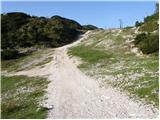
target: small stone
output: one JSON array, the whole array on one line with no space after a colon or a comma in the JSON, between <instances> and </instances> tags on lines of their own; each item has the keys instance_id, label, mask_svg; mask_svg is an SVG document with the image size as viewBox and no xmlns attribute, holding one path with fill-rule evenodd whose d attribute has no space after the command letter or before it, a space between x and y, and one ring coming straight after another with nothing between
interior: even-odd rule
<instances>
[{"instance_id":1,"label":"small stone","mask_svg":"<svg viewBox=\"0 0 160 120\"><path fill-rule=\"evenodd\" d=\"M54 108L54 105L48 105L44 106L45 109L50 110Z\"/></svg>"},{"instance_id":2,"label":"small stone","mask_svg":"<svg viewBox=\"0 0 160 120\"><path fill-rule=\"evenodd\" d=\"M133 112L132 114L128 114L131 116L135 116L135 114Z\"/></svg>"},{"instance_id":3,"label":"small stone","mask_svg":"<svg viewBox=\"0 0 160 120\"><path fill-rule=\"evenodd\" d=\"M52 105L48 106L48 109L53 109L54 107L55 106Z\"/></svg>"}]
</instances>

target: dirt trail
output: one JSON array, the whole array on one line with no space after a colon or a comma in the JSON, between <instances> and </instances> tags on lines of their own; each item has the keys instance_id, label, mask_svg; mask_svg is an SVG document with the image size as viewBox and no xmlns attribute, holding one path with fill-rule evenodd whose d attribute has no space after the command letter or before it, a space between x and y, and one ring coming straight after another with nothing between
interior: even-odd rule
<instances>
[{"instance_id":1,"label":"dirt trail","mask_svg":"<svg viewBox=\"0 0 160 120\"><path fill-rule=\"evenodd\" d=\"M48 87L46 96L49 98L42 104L45 106L52 106L48 113L48 118L152 118L157 117L157 111L154 111L151 107L132 100L126 95L108 86L108 88L101 88L98 83L87 76L80 71L66 53L68 48L77 44L80 42L90 34L90 32L85 33L79 40L71 44L55 49L53 57L53 61L49 63L43 68L37 68L27 71L22 71L17 73L17 75L25 74L26 75L33 76L48 75L51 82Z\"/></svg>"}]
</instances>

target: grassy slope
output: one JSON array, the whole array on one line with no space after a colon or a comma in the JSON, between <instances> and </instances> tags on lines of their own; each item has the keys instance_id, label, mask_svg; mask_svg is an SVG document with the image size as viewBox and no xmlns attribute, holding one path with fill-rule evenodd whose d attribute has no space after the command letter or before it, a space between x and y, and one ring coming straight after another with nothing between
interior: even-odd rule
<instances>
[{"instance_id":1,"label":"grassy slope","mask_svg":"<svg viewBox=\"0 0 160 120\"><path fill-rule=\"evenodd\" d=\"M2 76L1 82L2 88L2 118L24 118L24 119L28 118L32 119L37 118L45 118L47 113L46 109L39 106L39 102L43 96L49 82L48 82L46 78L34 77L20 76L16 76L10 77ZM43 67L43 65L51 61L52 59L52 55L54 51L53 49L42 49L44 50L37 51L32 53L32 54L22 57L18 59L8 60L2 61L2 71L7 70L7 72L15 72L17 71L30 69L37 66Z\"/></svg>"},{"instance_id":2,"label":"grassy slope","mask_svg":"<svg viewBox=\"0 0 160 120\"><path fill-rule=\"evenodd\" d=\"M71 55L80 57L85 62L79 66L81 70L85 72L87 74L96 78L106 85L110 84L121 89L122 90L128 91L131 95L136 96L137 96L142 99L144 99L148 102L154 104L152 105L158 106L158 90L159 86L158 81L158 57L153 55L147 56L139 57L129 51L129 48L130 49L125 41L128 39L134 39L129 36L125 35L130 35L134 36L133 30L129 28L130 29L124 29L119 35L115 36L118 32L104 31L99 31L89 37L87 41L83 42L77 46L70 49L69 54Z\"/></svg>"},{"instance_id":3,"label":"grassy slope","mask_svg":"<svg viewBox=\"0 0 160 120\"><path fill-rule=\"evenodd\" d=\"M53 54L54 49L49 49L50 48L46 49L43 49L39 51L34 52L26 56L21 57L17 59L7 60L2 60L2 71L7 70L9 72L14 71L18 71L23 70L30 69L36 66L41 66L51 61L52 59L51 55Z\"/></svg>"},{"instance_id":4,"label":"grassy slope","mask_svg":"<svg viewBox=\"0 0 160 120\"><path fill-rule=\"evenodd\" d=\"M4 119L11 119L9 118L16 119L30 119L45 118L47 113L47 109L43 108L40 105L39 107L39 102L42 98L49 82L44 78L33 77L19 76L8 77L2 76L1 82L2 88L2 93L1 110L2 108L1 117Z\"/></svg>"}]
</instances>

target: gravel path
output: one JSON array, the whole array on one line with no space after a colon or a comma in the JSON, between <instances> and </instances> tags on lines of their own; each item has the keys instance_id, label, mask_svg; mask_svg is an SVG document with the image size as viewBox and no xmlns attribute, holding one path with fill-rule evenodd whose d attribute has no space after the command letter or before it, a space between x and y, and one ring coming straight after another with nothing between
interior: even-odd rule
<instances>
[{"instance_id":1,"label":"gravel path","mask_svg":"<svg viewBox=\"0 0 160 120\"><path fill-rule=\"evenodd\" d=\"M107 88L101 88L98 83L87 76L79 70L67 54L67 50L68 48L77 44L80 42L90 34L90 32L85 33L79 40L71 44L55 49L53 57L53 61L49 63L43 68L37 68L27 71L22 71L17 73L17 75L25 74L26 75L33 76L48 75L51 82L48 87L46 96L49 98L42 104L45 106L49 107L50 109L48 113L48 118L153 118L157 117L158 111L154 109L147 105L145 105L139 102L134 101L125 94L108 86Z\"/></svg>"}]
</instances>

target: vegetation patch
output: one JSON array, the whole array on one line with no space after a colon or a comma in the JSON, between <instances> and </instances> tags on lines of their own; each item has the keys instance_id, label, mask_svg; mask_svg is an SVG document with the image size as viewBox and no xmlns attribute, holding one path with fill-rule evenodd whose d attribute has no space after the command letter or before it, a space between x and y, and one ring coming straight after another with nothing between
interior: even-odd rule
<instances>
[{"instance_id":1,"label":"vegetation patch","mask_svg":"<svg viewBox=\"0 0 160 120\"><path fill-rule=\"evenodd\" d=\"M144 22L139 23L137 20L136 24L138 28L139 26L139 29L138 29L141 33L136 36L135 41L136 42L134 42L137 47L145 54L154 54L159 52L159 32L158 34L159 28L158 22L159 20L159 5L157 2L156 7L156 9L154 14L151 15L144 18Z\"/></svg>"},{"instance_id":2,"label":"vegetation patch","mask_svg":"<svg viewBox=\"0 0 160 120\"><path fill-rule=\"evenodd\" d=\"M143 33L138 35L137 35L134 42L137 47L141 49L140 50L145 54L149 54L152 53L160 51L159 50L159 34L158 33L152 34L148 33L150 34Z\"/></svg>"},{"instance_id":3,"label":"vegetation patch","mask_svg":"<svg viewBox=\"0 0 160 120\"><path fill-rule=\"evenodd\" d=\"M44 49L34 52L33 52L28 55L26 55L16 59L4 60L1 61L1 63L2 71L6 71L5 70L9 72L14 71L18 71L31 68L35 67L36 65L40 65L41 63L41 65L51 61L51 57L48 57L53 54L54 50L55 49L51 49L47 48L49 49Z\"/></svg>"},{"instance_id":4,"label":"vegetation patch","mask_svg":"<svg viewBox=\"0 0 160 120\"><path fill-rule=\"evenodd\" d=\"M39 102L43 99L43 96L45 92L45 88L46 89L49 82L49 81L46 80L48 79L36 77L17 76L10 77L2 76L1 82L2 88L1 92L2 97L1 106L1 115L2 119L41 119L46 118L47 113L47 109L42 107L43 106L39 106Z\"/></svg>"},{"instance_id":5,"label":"vegetation patch","mask_svg":"<svg viewBox=\"0 0 160 120\"><path fill-rule=\"evenodd\" d=\"M101 61L101 60L105 60L104 59L112 57L112 54L109 54L105 51L97 50L93 48L90 47L92 46L87 46L82 45L74 47L73 47L69 50L69 54L71 55L80 57L82 60L83 61L88 63L86 64L94 64Z\"/></svg>"}]
</instances>

